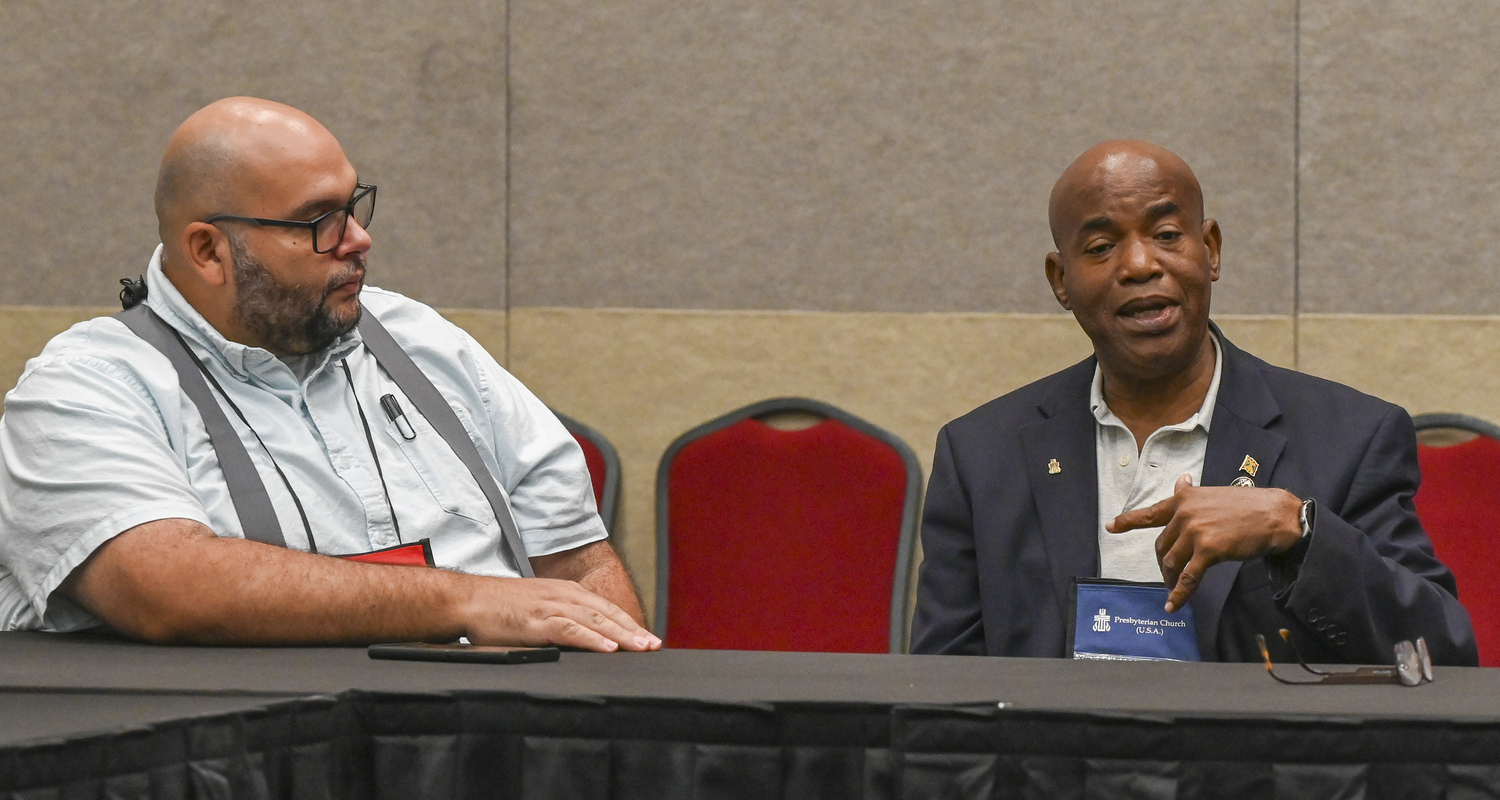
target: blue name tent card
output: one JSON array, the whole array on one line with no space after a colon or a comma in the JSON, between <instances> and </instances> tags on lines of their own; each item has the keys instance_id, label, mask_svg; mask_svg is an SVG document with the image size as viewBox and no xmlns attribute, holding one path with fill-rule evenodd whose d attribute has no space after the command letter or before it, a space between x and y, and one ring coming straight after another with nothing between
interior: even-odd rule
<instances>
[{"instance_id":1,"label":"blue name tent card","mask_svg":"<svg viewBox=\"0 0 1500 800\"><path fill-rule=\"evenodd\" d=\"M1169 593L1165 585L1101 579L1078 579L1076 586L1072 657L1077 659L1182 661L1201 661L1191 603L1171 615L1164 608Z\"/></svg>"}]
</instances>

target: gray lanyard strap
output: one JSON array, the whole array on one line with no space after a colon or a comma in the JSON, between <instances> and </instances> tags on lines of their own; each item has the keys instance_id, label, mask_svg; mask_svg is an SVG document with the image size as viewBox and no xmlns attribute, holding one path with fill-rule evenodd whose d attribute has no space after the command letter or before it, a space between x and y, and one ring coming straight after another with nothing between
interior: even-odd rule
<instances>
[{"instance_id":1,"label":"gray lanyard strap","mask_svg":"<svg viewBox=\"0 0 1500 800\"><path fill-rule=\"evenodd\" d=\"M367 311L361 316L358 328L365 345L397 385L434 429L445 441L469 471L488 501L504 535L504 542L523 577L535 577L508 504L495 478L484 463L477 448L448 402L404 350L373 315Z\"/></svg>"},{"instance_id":2,"label":"gray lanyard strap","mask_svg":"<svg viewBox=\"0 0 1500 800\"><path fill-rule=\"evenodd\" d=\"M114 315L132 331L167 357L178 374L179 385L198 409L216 453L232 501L246 538L284 548L286 544L277 516L266 489L239 436L214 397L204 377L201 366L179 334L143 303ZM508 505L493 475L489 472L472 440L443 396L372 314L364 313L358 326L366 346L394 381L468 469L491 506L504 535L504 544L524 578L535 576Z\"/></svg>"},{"instance_id":3,"label":"gray lanyard strap","mask_svg":"<svg viewBox=\"0 0 1500 800\"><path fill-rule=\"evenodd\" d=\"M280 547L286 546L277 515L264 485L240 438L214 397L196 361L179 335L143 303L114 315L128 328L167 357L177 373L181 388L198 409L217 457L245 538Z\"/></svg>"}]
</instances>

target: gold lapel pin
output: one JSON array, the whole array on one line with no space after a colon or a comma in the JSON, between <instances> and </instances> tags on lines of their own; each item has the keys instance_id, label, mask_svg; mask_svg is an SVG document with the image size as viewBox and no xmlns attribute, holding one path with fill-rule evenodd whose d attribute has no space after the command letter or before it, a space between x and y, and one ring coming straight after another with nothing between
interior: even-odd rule
<instances>
[{"instance_id":1,"label":"gold lapel pin","mask_svg":"<svg viewBox=\"0 0 1500 800\"><path fill-rule=\"evenodd\" d=\"M1244 472L1248 473L1252 478L1256 475L1259 466L1257 461L1249 455L1246 455L1239 469Z\"/></svg>"},{"instance_id":2,"label":"gold lapel pin","mask_svg":"<svg viewBox=\"0 0 1500 800\"><path fill-rule=\"evenodd\" d=\"M1061 471L1061 467L1059 462L1056 458L1049 460L1047 467L1049 474L1059 474Z\"/></svg>"}]
</instances>

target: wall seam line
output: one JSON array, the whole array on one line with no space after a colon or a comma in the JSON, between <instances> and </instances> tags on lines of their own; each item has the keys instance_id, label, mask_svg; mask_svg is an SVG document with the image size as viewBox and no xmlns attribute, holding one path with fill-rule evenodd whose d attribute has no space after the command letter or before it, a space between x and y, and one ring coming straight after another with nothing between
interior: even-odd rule
<instances>
[{"instance_id":1,"label":"wall seam line","mask_svg":"<svg viewBox=\"0 0 1500 800\"><path fill-rule=\"evenodd\" d=\"M505 158L503 191L504 227L503 233L505 248L503 261L504 321L504 365L507 370L511 369L512 309L511 277L512 255L511 219L512 209L512 169L513 153L511 143L512 96L511 65L513 43L511 10L512 0L505 0L505 29L504 86L505 90L504 109L504 142L503 149Z\"/></svg>"},{"instance_id":2,"label":"wall seam line","mask_svg":"<svg viewBox=\"0 0 1500 800\"><path fill-rule=\"evenodd\" d=\"M1293 361L1294 369L1301 371L1301 340L1300 336L1301 302L1300 250L1301 240L1300 180L1301 174L1300 149L1301 125L1301 32L1300 28L1302 1L1295 0L1293 25L1294 43L1294 106L1293 121L1294 125L1293 148L1294 154L1293 197L1293 261L1294 279L1293 316Z\"/></svg>"}]
</instances>

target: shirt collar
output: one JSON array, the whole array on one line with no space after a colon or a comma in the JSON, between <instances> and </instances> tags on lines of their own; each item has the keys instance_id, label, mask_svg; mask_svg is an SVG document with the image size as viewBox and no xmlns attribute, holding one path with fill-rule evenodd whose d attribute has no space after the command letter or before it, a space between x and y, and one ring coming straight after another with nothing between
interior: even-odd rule
<instances>
[{"instance_id":1,"label":"shirt collar","mask_svg":"<svg viewBox=\"0 0 1500 800\"><path fill-rule=\"evenodd\" d=\"M1202 405L1196 414L1179 424L1165 427L1176 430L1191 430L1201 427L1204 432L1209 432L1216 404L1221 381L1223 364L1222 349L1217 336L1210 331L1209 335L1215 350L1215 366L1211 383ZM1102 371L1096 362L1090 390L1090 408L1096 420L1103 425L1123 426L1123 424L1108 406L1102 392Z\"/></svg>"},{"instance_id":2,"label":"shirt collar","mask_svg":"<svg viewBox=\"0 0 1500 800\"><path fill-rule=\"evenodd\" d=\"M251 374L265 374L267 370L287 369L275 355L264 349L229 341L201 315L181 294L160 268L165 246L158 244L146 271L147 297L146 304L173 327L220 361L237 377L243 380ZM304 374L312 376L336 360L345 356L363 342L356 328L339 338L318 354L318 363Z\"/></svg>"}]
</instances>

